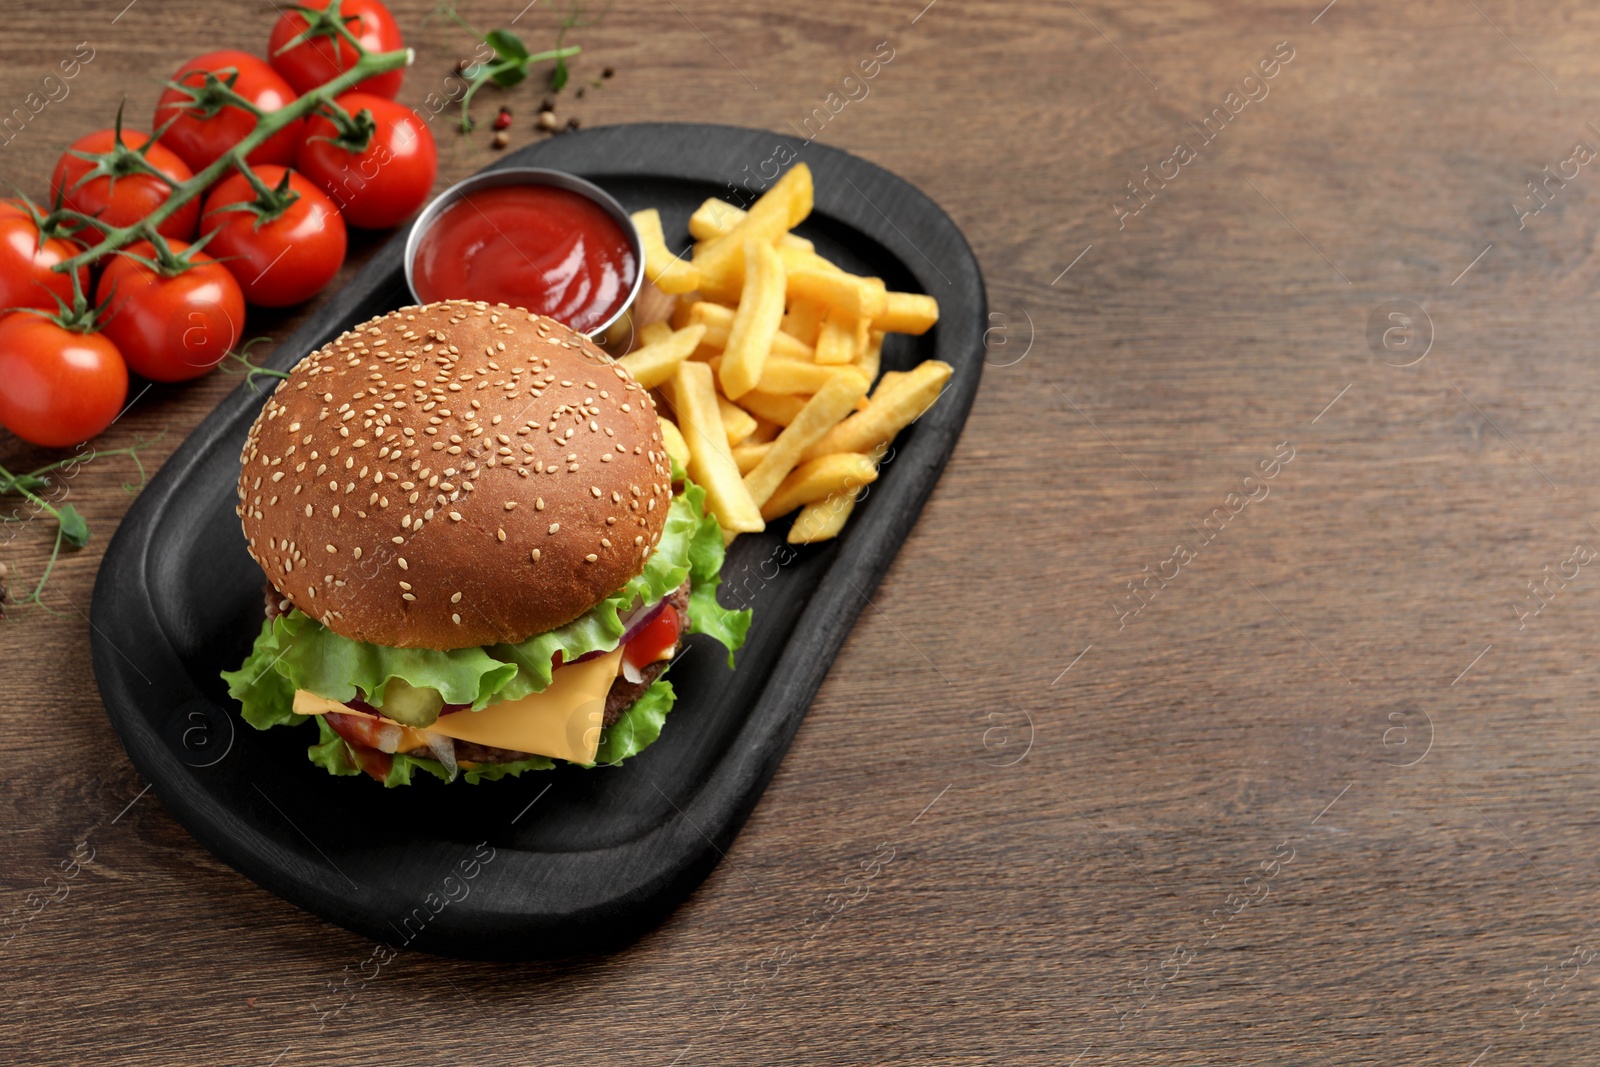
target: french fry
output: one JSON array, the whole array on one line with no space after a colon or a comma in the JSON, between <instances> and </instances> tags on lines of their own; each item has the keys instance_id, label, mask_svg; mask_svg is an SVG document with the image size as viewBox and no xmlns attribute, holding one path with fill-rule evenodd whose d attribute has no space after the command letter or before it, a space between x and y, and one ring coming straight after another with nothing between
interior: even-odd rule
<instances>
[{"instance_id":1,"label":"french fry","mask_svg":"<svg viewBox=\"0 0 1600 1067\"><path fill-rule=\"evenodd\" d=\"M748 445L768 443L774 440L783 427L779 424L758 415L756 428L741 444Z\"/></svg>"},{"instance_id":2,"label":"french fry","mask_svg":"<svg viewBox=\"0 0 1600 1067\"><path fill-rule=\"evenodd\" d=\"M825 270L811 267L789 270L787 277L787 293L790 299L801 298L814 300L857 318L875 319L886 307L887 292L883 282L875 278L865 278L833 269Z\"/></svg>"},{"instance_id":3,"label":"french fry","mask_svg":"<svg viewBox=\"0 0 1600 1067\"><path fill-rule=\"evenodd\" d=\"M813 251L801 249L780 242L775 247L783 259L786 271L809 270L840 274L844 273L840 267Z\"/></svg>"},{"instance_id":4,"label":"french fry","mask_svg":"<svg viewBox=\"0 0 1600 1067\"><path fill-rule=\"evenodd\" d=\"M663 436L664 446L669 456L680 467L686 470L690 461L690 454L687 444L675 423L663 416L657 416Z\"/></svg>"},{"instance_id":5,"label":"french fry","mask_svg":"<svg viewBox=\"0 0 1600 1067\"><path fill-rule=\"evenodd\" d=\"M640 237L645 259L644 274L665 294L679 294L695 290L699 284L699 271L693 263L675 255L667 248L658 209L651 208L636 212L631 217Z\"/></svg>"},{"instance_id":6,"label":"french fry","mask_svg":"<svg viewBox=\"0 0 1600 1067\"><path fill-rule=\"evenodd\" d=\"M772 394L756 389L748 392L739 398L738 405L759 418L784 427L788 426L797 417L809 398L804 396Z\"/></svg>"},{"instance_id":7,"label":"french fry","mask_svg":"<svg viewBox=\"0 0 1600 1067\"><path fill-rule=\"evenodd\" d=\"M938 321L939 309L934 297L923 294L887 292L884 310L873 317L872 328L882 331L919 335L923 334Z\"/></svg>"},{"instance_id":8,"label":"french fry","mask_svg":"<svg viewBox=\"0 0 1600 1067\"><path fill-rule=\"evenodd\" d=\"M858 318L855 322L856 330L852 355L852 362L865 350L870 341L872 331L872 321Z\"/></svg>"},{"instance_id":9,"label":"french fry","mask_svg":"<svg viewBox=\"0 0 1600 1067\"><path fill-rule=\"evenodd\" d=\"M673 332L664 340L654 344L648 344L621 358L618 363L646 388L655 388L670 379L678 366L697 348L705 332L705 326L692 325L680 330Z\"/></svg>"},{"instance_id":10,"label":"french fry","mask_svg":"<svg viewBox=\"0 0 1600 1067\"><path fill-rule=\"evenodd\" d=\"M777 396L790 395L810 396L819 390L826 382L839 373L861 374L859 369L851 365L825 367L812 363L771 356L764 364L756 389L763 393ZM724 357L719 353L707 360L715 373L719 373ZM867 403L864 397L860 405Z\"/></svg>"},{"instance_id":11,"label":"french fry","mask_svg":"<svg viewBox=\"0 0 1600 1067\"><path fill-rule=\"evenodd\" d=\"M700 301L691 306L685 322L704 324L707 331L702 344L720 349L726 347L735 314L735 309L707 301ZM779 331L773 338L770 354L808 362L814 358L814 351L811 346L788 334Z\"/></svg>"},{"instance_id":12,"label":"french fry","mask_svg":"<svg viewBox=\"0 0 1600 1067\"><path fill-rule=\"evenodd\" d=\"M741 299L730 328L718 379L723 393L733 400L755 387L760 378L762 367L773 345L783 313L785 287L782 261L770 245L753 239L746 241L744 253L746 267Z\"/></svg>"},{"instance_id":13,"label":"french fry","mask_svg":"<svg viewBox=\"0 0 1600 1067\"><path fill-rule=\"evenodd\" d=\"M742 444L735 446L732 450L733 457L742 474L750 473L765 457L771 449L773 443L769 442L754 444Z\"/></svg>"},{"instance_id":14,"label":"french fry","mask_svg":"<svg viewBox=\"0 0 1600 1067\"><path fill-rule=\"evenodd\" d=\"M707 504L724 530L736 533L760 531L765 525L759 514L759 505L752 499L733 459L719 412L713 376L709 366L696 362L680 362L670 383L671 403L690 454L688 475L706 491Z\"/></svg>"},{"instance_id":15,"label":"french fry","mask_svg":"<svg viewBox=\"0 0 1600 1067\"><path fill-rule=\"evenodd\" d=\"M780 330L806 344L814 346L817 342L819 330L825 315L825 309L817 302L804 299L797 299L792 302L780 326Z\"/></svg>"},{"instance_id":16,"label":"french fry","mask_svg":"<svg viewBox=\"0 0 1600 1067\"><path fill-rule=\"evenodd\" d=\"M725 345L727 333L731 326L735 312L734 308L701 299L688 307L686 321L706 326L714 344Z\"/></svg>"},{"instance_id":17,"label":"french fry","mask_svg":"<svg viewBox=\"0 0 1600 1067\"><path fill-rule=\"evenodd\" d=\"M724 397L719 395L718 400L719 411L730 447L737 445L746 439L757 428L757 419Z\"/></svg>"},{"instance_id":18,"label":"french fry","mask_svg":"<svg viewBox=\"0 0 1600 1067\"><path fill-rule=\"evenodd\" d=\"M806 505L796 518L787 536L788 544L814 543L830 539L838 535L847 521L856 503L856 494L852 492L831 497Z\"/></svg>"},{"instance_id":19,"label":"french fry","mask_svg":"<svg viewBox=\"0 0 1600 1067\"><path fill-rule=\"evenodd\" d=\"M798 508L838 494L853 493L877 479L877 464L870 456L854 453L840 453L823 456L803 463L787 476L761 508L763 519L770 522Z\"/></svg>"},{"instance_id":20,"label":"french fry","mask_svg":"<svg viewBox=\"0 0 1600 1067\"><path fill-rule=\"evenodd\" d=\"M938 399L952 372L950 365L937 360L927 360L908 372L892 378L885 373L866 409L850 416L831 428L826 435L807 448L802 458L810 459L836 452L870 452L879 445L890 441Z\"/></svg>"},{"instance_id":21,"label":"french fry","mask_svg":"<svg viewBox=\"0 0 1600 1067\"><path fill-rule=\"evenodd\" d=\"M746 212L737 206L716 198L708 198L691 216L689 222L689 233L699 242L708 242L727 233L746 217ZM785 233L779 240L778 245L804 251L814 251L814 246L811 241L791 233Z\"/></svg>"},{"instance_id":22,"label":"french fry","mask_svg":"<svg viewBox=\"0 0 1600 1067\"><path fill-rule=\"evenodd\" d=\"M773 356L764 364L757 388L766 393L783 394L815 394L831 379L840 374L862 375L854 365L828 366Z\"/></svg>"},{"instance_id":23,"label":"french fry","mask_svg":"<svg viewBox=\"0 0 1600 1067\"><path fill-rule=\"evenodd\" d=\"M758 466L744 477L745 487L758 508L766 503L783 480L811 448L823 439L833 427L850 413L857 399L866 393L865 379L858 375L837 375L831 379L796 415L774 442L771 449Z\"/></svg>"},{"instance_id":24,"label":"french fry","mask_svg":"<svg viewBox=\"0 0 1600 1067\"><path fill-rule=\"evenodd\" d=\"M820 364L847 364L853 362L857 354L856 335L858 318L850 313L835 308L829 311L819 330L815 348L815 361Z\"/></svg>"},{"instance_id":25,"label":"french fry","mask_svg":"<svg viewBox=\"0 0 1600 1067\"><path fill-rule=\"evenodd\" d=\"M735 299L743 286L746 244L751 241L771 247L785 233L809 215L813 205L813 185L811 172L805 163L797 163L757 200L741 220L725 233L711 240L695 259L702 292L727 299Z\"/></svg>"},{"instance_id":26,"label":"french fry","mask_svg":"<svg viewBox=\"0 0 1600 1067\"><path fill-rule=\"evenodd\" d=\"M884 336L883 331L873 330L869 332L868 343L858 355L856 365L863 373L869 382L876 382L881 364L881 353Z\"/></svg>"},{"instance_id":27,"label":"french fry","mask_svg":"<svg viewBox=\"0 0 1600 1067\"><path fill-rule=\"evenodd\" d=\"M883 391L888 389L893 383L906 377L907 372L895 371L885 371L881 375L877 384L877 391ZM883 395L888 396L887 391Z\"/></svg>"},{"instance_id":28,"label":"french fry","mask_svg":"<svg viewBox=\"0 0 1600 1067\"><path fill-rule=\"evenodd\" d=\"M641 346L657 344L671 336L674 328L666 321L650 322L639 329L639 339Z\"/></svg>"}]
</instances>

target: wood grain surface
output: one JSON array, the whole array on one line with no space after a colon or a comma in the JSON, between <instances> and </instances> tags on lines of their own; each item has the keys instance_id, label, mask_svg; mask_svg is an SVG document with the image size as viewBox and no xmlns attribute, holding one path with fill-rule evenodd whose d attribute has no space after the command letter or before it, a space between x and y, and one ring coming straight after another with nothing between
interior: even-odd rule
<instances>
[{"instance_id":1,"label":"wood grain surface","mask_svg":"<svg viewBox=\"0 0 1600 1067\"><path fill-rule=\"evenodd\" d=\"M104 717L89 668L87 600L101 550L127 505L125 458L86 464L67 486L96 540L60 563L46 605L0 623L0 914L12 913L77 857L94 856L0 951L0 1061L33 1064L831 1063L1535 1065L1589 1060L1600 1049L1595 834L1600 811L1596 464L1600 179L1583 159L1600 146L1600 17L1590 4L1478 0L1287 2L737 4L733 2L620 3L582 32L573 85L617 74L561 108L589 125L658 118L782 128L827 116L819 137L898 172L942 204L965 230L987 272L994 317L983 389L945 478L839 659L765 799L719 869L664 927L616 955L519 967L405 955L375 967L372 944L293 909L211 858L143 790ZM0 178L39 195L57 153L128 100L131 125L146 122L161 76L199 50L263 47L272 7L218 0L74 0L53 6L7 3L0 43L0 112L10 112L82 40L96 51L77 79L0 150ZM152 387L104 437L111 448L164 433L145 455L158 462L238 380L218 375L186 387ZM419 0L394 5L418 57L401 98L420 107L471 45ZM486 133L462 140L440 116L441 187L492 159ZM18 586L40 571L52 534L35 521L0 548ZM894 53L863 96L844 105L845 76L886 41ZM555 5L534 4L516 25L540 45L554 36ZM474 23L508 25L522 5L462 1ZM515 91L515 144L532 139L537 93ZM253 314L249 332L283 338L303 312ZM3 437L0 461L15 470L51 457ZM380 242L358 238L352 267Z\"/></svg>"}]
</instances>

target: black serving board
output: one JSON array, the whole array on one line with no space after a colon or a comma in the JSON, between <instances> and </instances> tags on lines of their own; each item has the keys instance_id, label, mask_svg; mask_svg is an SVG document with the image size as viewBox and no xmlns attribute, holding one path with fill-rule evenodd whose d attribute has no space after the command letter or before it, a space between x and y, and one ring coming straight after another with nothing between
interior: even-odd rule
<instances>
[{"instance_id":1,"label":"black serving board","mask_svg":"<svg viewBox=\"0 0 1600 1067\"><path fill-rule=\"evenodd\" d=\"M895 452L837 540L816 546L786 545L787 519L730 546L721 599L754 608L754 625L733 671L715 643L697 636L669 675L680 696L659 742L615 769L560 769L476 786L428 779L392 791L365 777L334 778L306 760L310 727L256 731L242 722L217 673L240 663L261 625L263 576L248 555L234 509L241 443L264 398L242 387L210 414L140 494L107 550L93 598L92 659L108 715L131 759L169 811L206 847L259 885L320 916L391 946L467 958L525 959L617 947L657 923L705 877L732 841L772 776L856 617L898 551L952 451L979 384L987 304L979 267L959 230L932 201L901 179L848 153L773 133L709 125L639 124L568 133L507 155L495 166L540 166L570 171L605 187L629 210L658 206L670 244L687 247L687 217L703 199L775 171L774 159L807 161L815 175L815 213L798 231L848 270L881 276L891 289L929 292L941 302L939 325L922 338L891 336L883 351L885 370L937 356L956 368L943 398L896 441ZM411 302L403 279L403 230L273 354L272 366L285 369L356 323Z\"/></svg>"}]
</instances>

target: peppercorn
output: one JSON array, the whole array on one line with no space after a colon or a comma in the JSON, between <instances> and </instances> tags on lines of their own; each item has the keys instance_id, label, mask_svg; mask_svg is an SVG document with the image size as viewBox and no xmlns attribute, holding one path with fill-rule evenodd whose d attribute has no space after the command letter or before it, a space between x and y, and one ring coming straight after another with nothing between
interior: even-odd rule
<instances>
[{"instance_id":1,"label":"peppercorn","mask_svg":"<svg viewBox=\"0 0 1600 1067\"><path fill-rule=\"evenodd\" d=\"M497 149L502 149L508 146L510 139L508 133L503 130L494 134L492 142L492 146Z\"/></svg>"},{"instance_id":2,"label":"peppercorn","mask_svg":"<svg viewBox=\"0 0 1600 1067\"><path fill-rule=\"evenodd\" d=\"M512 114L509 108L503 107L500 110L493 123L493 129L498 131L508 129L512 123Z\"/></svg>"},{"instance_id":3,"label":"peppercorn","mask_svg":"<svg viewBox=\"0 0 1600 1067\"><path fill-rule=\"evenodd\" d=\"M552 110L545 110L540 112L537 122L538 129L550 132L554 132L560 128L560 124Z\"/></svg>"}]
</instances>

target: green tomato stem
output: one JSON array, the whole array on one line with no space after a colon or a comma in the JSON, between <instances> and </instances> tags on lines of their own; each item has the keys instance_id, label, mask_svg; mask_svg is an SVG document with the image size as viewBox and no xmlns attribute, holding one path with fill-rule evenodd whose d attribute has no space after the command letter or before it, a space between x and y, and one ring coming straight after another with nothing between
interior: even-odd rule
<instances>
[{"instance_id":1,"label":"green tomato stem","mask_svg":"<svg viewBox=\"0 0 1600 1067\"><path fill-rule=\"evenodd\" d=\"M78 255L55 265L55 271L71 272L139 239L146 239L168 218L190 201L201 194L231 169L245 170L245 158L251 151L288 126L367 78L406 66L413 58L412 50L407 48L384 53L362 55L356 64L330 81L302 95L285 107L261 116L254 129L226 153L190 179L175 185L164 203L134 225L106 230L101 241ZM166 179L151 167L152 173Z\"/></svg>"}]
</instances>

